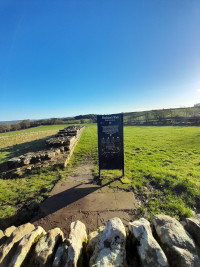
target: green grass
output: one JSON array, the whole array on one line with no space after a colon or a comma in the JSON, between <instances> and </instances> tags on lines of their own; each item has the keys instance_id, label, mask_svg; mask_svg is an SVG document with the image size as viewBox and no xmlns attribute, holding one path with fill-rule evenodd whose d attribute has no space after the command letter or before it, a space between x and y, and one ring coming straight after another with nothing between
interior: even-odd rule
<instances>
[{"instance_id":1,"label":"green grass","mask_svg":"<svg viewBox=\"0 0 200 267\"><path fill-rule=\"evenodd\" d=\"M75 149L74 154L71 158L69 164L65 170L61 170L58 168L50 167L46 168L42 168L39 170L34 170L29 174L24 177L16 179L10 179L6 180L0 179L0 229L12 224L21 223L29 219L34 213L37 209L38 206L48 195L57 181L65 177L69 174L78 163L82 161L95 159L96 152L97 146L92 146L95 142L96 134L96 130L95 126L91 125L90 127L86 127L76 148ZM1 159L4 164L5 162L5 157L4 160L1 154ZM52 128L47 127L47 132ZM32 149L31 145L28 149ZM8 154L11 155L12 150ZM65 127L63 124L61 128ZM60 125L57 129L60 129ZM57 127L51 127L55 129ZM27 134L26 130L24 134Z\"/></svg>"},{"instance_id":2,"label":"green grass","mask_svg":"<svg viewBox=\"0 0 200 267\"><path fill-rule=\"evenodd\" d=\"M142 194L145 187L152 188L153 192L148 195L149 201L147 207L151 215L157 213L165 212L165 213L179 217L191 216L191 209L195 204L195 200L199 198L200 194L200 127L135 127L131 126L124 129L125 151L125 176L130 182L129 189L140 190ZM103 172L106 182L114 176L114 172ZM120 182L116 181L115 186L121 187ZM120 175L120 173L115 172L115 175ZM125 187L128 187L127 182Z\"/></svg>"},{"instance_id":3,"label":"green grass","mask_svg":"<svg viewBox=\"0 0 200 267\"><path fill-rule=\"evenodd\" d=\"M110 186L138 192L145 195L148 201L142 208L141 211L148 211L149 216L159 213L163 213L175 216L180 219L192 215L191 211L195 206L195 202L200 200L200 127L124 127L125 173L125 177L120 181L115 179L121 176L121 171L109 171L105 170L101 172L101 184L111 182ZM95 124L89 124L85 129L65 170L55 169L51 167L35 171L23 178L10 180L0 180L0 228L8 222L15 222L17 218L23 219L28 218L37 207L42 200L47 197L54 185L58 180L66 177L79 163L87 161L94 161L94 175L98 177L97 138L97 128ZM54 126L48 126L44 132L64 128L65 124L57 128ZM10 146L10 150L7 158L0 156L3 164L12 153L14 147ZM18 152L23 150L24 142ZM29 135L26 131L30 131L30 128L23 133ZM34 129L39 129L44 129L43 126ZM12 138L8 139L12 144L13 132ZM31 145L27 149L31 149Z\"/></svg>"}]
</instances>

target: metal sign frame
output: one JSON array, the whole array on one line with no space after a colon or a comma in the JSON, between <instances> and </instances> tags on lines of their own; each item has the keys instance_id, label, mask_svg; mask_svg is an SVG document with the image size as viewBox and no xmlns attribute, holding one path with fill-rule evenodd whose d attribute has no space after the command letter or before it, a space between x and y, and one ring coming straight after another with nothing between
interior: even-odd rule
<instances>
[{"instance_id":1,"label":"metal sign frame","mask_svg":"<svg viewBox=\"0 0 200 267\"><path fill-rule=\"evenodd\" d=\"M121 113L122 114L101 115L97 115L98 135L98 146L99 168L99 178L100 176L100 171L103 169L111 170L116 169L120 169L122 170L122 174L124 177L124 148L123 125L123 114Z\"/></svg>"}]
</instances>

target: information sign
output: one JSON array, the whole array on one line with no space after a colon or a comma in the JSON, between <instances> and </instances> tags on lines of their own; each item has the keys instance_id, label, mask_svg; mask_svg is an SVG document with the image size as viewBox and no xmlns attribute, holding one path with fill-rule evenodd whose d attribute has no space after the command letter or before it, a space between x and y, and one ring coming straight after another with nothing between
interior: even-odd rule
<instances>
[{"instance_id":1,"label":"information sign","mask_svg":"<svg viewBox=\"0 0 200 267\"><path fill-rule=\"evenodd\" d=\"M99 177L100 175L100 170L103 169L121 169L124 176L124 155L123 132L123 114L113 114L111 115L98 115L97 117L98 131L98 144L99 166Z\"/></svg>"}]
</instances>

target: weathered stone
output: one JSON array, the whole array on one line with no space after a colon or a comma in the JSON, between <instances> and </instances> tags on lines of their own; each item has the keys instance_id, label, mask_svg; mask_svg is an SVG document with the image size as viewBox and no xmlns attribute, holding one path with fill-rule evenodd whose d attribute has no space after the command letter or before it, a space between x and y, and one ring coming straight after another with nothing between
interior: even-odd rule
<instances>
[{"instance_id":1,"label":"weathered stone","mask_svg":"<svg viewBox=\"0 0 200 267\"><path fill-rule=\"evenodd\" d=\"M177 246L173 246L172 249L173 257L174 259L171 264L172 267L183 267L181 266L188 267L188 266L195 267L200 267L200 261L197 255L189 252L188 250L176 247Z\"/></svg>"},{"instance_id":2,"label":"weathered stone","mask_svg":"<svg viewBox=\"0 0 200 267\"><path fill-rule=\"evenodd\" d=\"M61 151L60 150L59 148L58 148L54 150L55 154L58 155L59 155Z\"/></svg>"},{"instance_id":3,"label":"weathered stone","mask_svg":"<svg viewBox=\"0 0 200 267\"><path fill-rule=\"evenodd\" d=\"M190 235L177 220L166 215L157 215L153 217L153 223L154 225L159 238L162 244L162 246L165 252L168 257L169 263L172 266L177 266L181 267L183 266L187 266L188 253L193 254L193 257L196 258L196 247L194 242ZM176 262L180 262L179 266Z\"/></svg>"},{"instance_id":4,"label":"weathered stone","mask_svg":"<svg viewBox=\"0 0 200 267\"><path fill-rule=\"evenodd\" d=\"M10 237L10 236L12 233L16 228L15 226L12 226L8 228L4 231L4 235L8 237Z\"/></svg>"},{"instance_id":5,"label":"weathered stone","mask_svg":"<svg viewBox=\"0 0 200 267\"><path fill-rule=\"evenodd\" d=\"M69 151L69 147L68 146L64 146L64 151Z\"/></svg>"},{"instance_id":6,"label":"weathered stone","mask_svg":"<svg viewBox=\"0 0 200 267\"><path fill-rule=\"evenodd\" d=\"M46 233L44 229L42 227L38 226L29 234L25 235L21 240L13 257L12 258L11 263L10 261L9 267L14 267L12 266L19 267L20 267L30 250L36 239L40 237L42 235Z\"/></svg>"},{"instance_id":7,"label":"weathered stone","mask_svg":"<svg viewBox=\"0 0 200 267\"><path fill-rule=\"evenodd\" d=\"M30 223L26 223L26 224L20 226L13 231L11 235L1 247L0 250L0 265L1 267L5 266L7 267L7 262L9 256L9 260L12 255L8 255L11 250L16 243L25 235L28 234L35 229L34 225Z\"/></svg>"},{"instance_id":8,"label":"weathered stone","mask_svg":"<svg viewBox=\"0 0 200 267\"><path fill-rule=\"evenodd\" d=\"M55 152L51 151L49 151L45 154L47 155L47 159L51 159L55 157Z\"/></svg>"},{"instance_id":9,"label":"weathered stone","mask_svg":"<svg viewBox=\"0 0 200 267\"><path fill-rule=\"evenodd\" d=\"M4 234L2 230L0 230L0 239L4 237Z\"/></svg>"},{"instance_id":10,"label":"weathered stone","mask_svg":"<svg viewBox=\"0 0 200 267\"><path fill-rule=\"evenodd\" d=\"M168 263L167 259L165 255L160 246L154 238L151 229L150 224L146 219L142 218L141 219L136 221L132 222L129 223L129 230L138 241L139 242L138 251L142 265L142 266L149 267L155 266L153 267L169 266Z\"/></svg>"},{"instance_id":11,"label":"weathered stone","mask_svg":"<svg viewBox=\"0 0 200 267\"><path fill-rule=\"evenodd\" d=\"M88 239L88 249L92 255L90 259L90 264L88 265L92 266L94 263L98 255L99 251L100 242L102 238L103 234L103 232L105 228L104 226L100 226L97 230L98 231L95 231L89 234Z\"/></svg>"},{"instance_id":12,"label":"weathered stone","mask_svg":"<svg viewBox=\"0 0 200 267\"><path fill-rule=\"evenodd\" d=\"M13 158L7 161L8 168L16 168L20 166L21 160L20 158Z\"/></svg>"},{"instance_id":13,"label":"weathered stone","mask_svg":"<svg viewBox=\"0 0 200 267\"><path fill-rule=\"evenodd\" d=\"M105 226L101 226L96 230L98 231L91 232L88 237L88 244L93 251L98 245L99 243L100 245L100 240L101 240L103 233L104 229L105 231Z\"/></svg>"},{"instance_id":14,"label":"weathered stone","mask_svg":"<svg viewBox=\"0 0 200 267\"><path fill-rule=\"evenodd\" d=\"M194 239L199 247L200 247L200 214L195 215L194 217L190 218L186 218L185 223L186 221L186 223L185 227L187 231L191 234Z\"/></svg>"},{"instance_id":15,"label":"weathered stone","mask_svg":"<svg viewBox=\"0 0 200 267\"><path fill-rule=\"evenodd\" d=\"M56 252L55 256L52 267L64 267L66 262L67 262L68 255L68 251L69 241L67 240L63 240L65 241L61 244L59 246Z\"/></svg>"},{"instance_id":16,"label":"weathered stone","mask_svg":"<svg viewBox=\"0 0 200 267\"><path fill-rule=\"evenodd\" d=\"M30 160L30 163L33 164L40 162L40 158L39 154L35 154L37 153L33 154Z\"/></svg>"},{"instance_id":17,"label":"weathered stone","mask_svg":"<svg viewBox=\"0 0 200 267\"><path fill-rule=\"evenodd\" d=\"M4 234L2 230L0 230L0 248L2 244L5 243L5 242L7 238Z\"/></svg>"},{"instance_id":18,"label":"weathered stone","mask_svg":"<svg viewBox=\"0 0 200 267\"><path fill-rule=\"evenodd\" d=\"M22 161L22 164L25 165L29 165L31 160L31 157L28 155L24 155L24 156L21 161Z\"/></svg>"},{"instance_id":19,"label":"weathered stone","mask_svg":"<svg viewBox=\"0 0 200 267\"><path fill-rule=\"evenodd\" d=\"M64 152L65 150L65 149L62 145L60 148L60 152Z\"/></svg>"},{"instance_id":20,"label":"weathered stone","mask_svg":"<svg viewBox=\"0 0 200 267\"><path fill-rule=\"evenodd\" d=\"M70 266L73 267L77 266L77 263L78 259L82 252L82 245L85 239L86 241L87 237L85 224L77 220L77 221L71 223L70 228L69 243L68 252L68 256L66 266Z\"/></svg>"},{"instance_id":21,"label":"weathered stone","mask_svg":"<svg viewBox=\"0 0 200 267\"><path fill-rule=\"evenodd\" d=\"M125 243L126 235L125 228L122 222L119 218L113 218L107 222L106 227L103 233L99 248L99 253L97 257L93 266L121 266L126 266L126 256Z\"/></svg>"},{"instance_id":22,"label":"weathered stone","mask_svg":"<svg viewBox=\"0 0 200 267\"><path fill-rule=\"evenodd\" d=\"M33 258L34 263L36 266L40 266L49 265L52 261L53 263L53 258L55 251L56 246L61 242L62 242L63 238L64 238L63 233L60 229L61 228L54 228L44 235L38 242L35 248L35 250Z\"/></svg>"}]
</instances>

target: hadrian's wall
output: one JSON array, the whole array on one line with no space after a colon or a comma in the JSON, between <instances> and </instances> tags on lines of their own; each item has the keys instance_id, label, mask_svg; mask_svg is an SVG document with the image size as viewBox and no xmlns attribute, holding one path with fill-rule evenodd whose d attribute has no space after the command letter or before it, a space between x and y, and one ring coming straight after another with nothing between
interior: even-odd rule
<instances>
[{"instance_id":1,"label":"hadrian's wall","mask_svg":"<svg viewBox=\"0 0 200 267\"><path fill-rule=\"evenodd\" d=\"M129 223L129 229L127 232L120 218L114 218L107 221L106 226L98 228L97 231L87 234L85 225L79 221L71 223L69 236L64 236L60 228L55 228L47 232L40 226L36 227L30 223L17 227L11 226L4 231L0 231L0 266L10 267L17 266L48 266L59 267L63 266L67 267L78 266L96 266L100 267L116 266L120 267L127 266L161 267L168 266L177 267L200 266L199 252L200 244L200 214L179 223L175 218L164 215L157 215L153 217L152 224L144 218Z\"/></svg>"},{"instance_id":2,"label":"hadrian's wall","mask_svg":"<svg viewBox=\"0 0 200 267\"><path fill-rule=\"evenodd\" d=\"M8 160L7 164L9 171L0 174L1 178L14 178L18 177L22 175L26 172L36 168L39 168L49 166L56 165L60 167L65 167L70 158L77 143L85 127L77 126L69 126L59 131L55 136L51 138L46 141L46 148L40 151L27 153L18 157L13 158Z\"/></svg>"}]
</instances>

